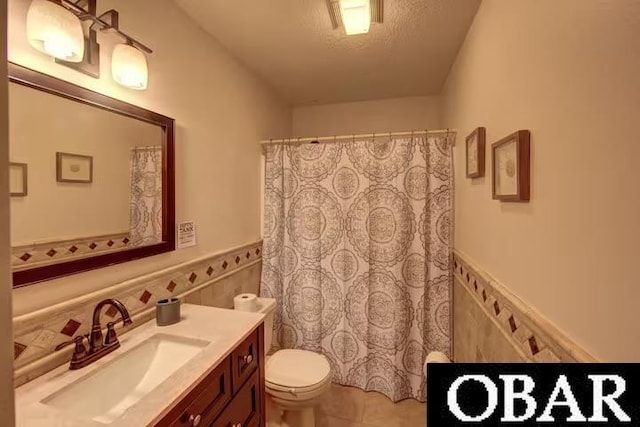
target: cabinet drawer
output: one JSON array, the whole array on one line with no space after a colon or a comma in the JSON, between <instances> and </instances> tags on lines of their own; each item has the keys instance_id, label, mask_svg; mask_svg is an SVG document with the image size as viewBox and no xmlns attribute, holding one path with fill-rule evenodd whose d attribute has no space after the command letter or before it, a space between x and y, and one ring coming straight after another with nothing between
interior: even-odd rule
<instances>
[{"instance_id":1,"label":"cabinet drawer","mask_svg":"<svg viewBox=\"0 0 640 427\"><path fill-rule=\"evenodd\" d=\"M234 395L241 388L244 383L256 369L260 363L259 358L263 356L259 354L258 335L258 330L256 330L241 344L233 351L231 356L232 360L232 385Z\"/></svg>"},{"instance_id":2,"label":"cabinet drawer","mask_svg":"<svg viewBox=\"0 0 640 427\"><path fill-rule=\"evenodd\" d=\"M201 426L208 426L223 409L231 398L231 361L227 358L191 392L156 425L159 426L182 427Z\"/></svg>"},{"instance_id":3,"label":"cabinet drawer","mask_svg":"<svg viewBox=\"0 0 640 427\"><path fill-rule=\"evenodd\" d=\"M218 419L210 427L258 427L260 424L261 410L262 401L261 403L259 377L259 372L256 371L237 393L232 401L222 413Z\"/></svg>"}]
</instances>

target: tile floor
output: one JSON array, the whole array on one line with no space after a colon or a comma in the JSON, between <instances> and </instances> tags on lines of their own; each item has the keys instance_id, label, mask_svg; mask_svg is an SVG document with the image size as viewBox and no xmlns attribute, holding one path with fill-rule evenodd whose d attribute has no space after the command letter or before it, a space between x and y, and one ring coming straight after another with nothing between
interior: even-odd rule
<instances>
[{"instance_id":1,"label":"tile floor","mask_svg":"<svg viewBox=\"0 0 640 427\"><path fill-rule=\"evenodd\" d=\"M339 386L334 384L323 400L321 404L316 410L316 427L422 427L426 425L426 404L410 399L399 402L395 404L386 397L381 394L373 392L365 392L356 388Z\"/></svg>"}]
</instances>

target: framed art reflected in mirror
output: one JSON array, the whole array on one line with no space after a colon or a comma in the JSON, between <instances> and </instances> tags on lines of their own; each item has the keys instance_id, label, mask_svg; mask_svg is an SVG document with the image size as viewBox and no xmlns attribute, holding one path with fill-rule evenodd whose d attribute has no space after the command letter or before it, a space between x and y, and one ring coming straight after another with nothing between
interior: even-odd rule
<instances>
[{"instance_id":1,"label":"framed art reflected in mirror","mask_svg":"<svg viewBox=\"0 0 640 427\"><path fill-rule=\"evenodd\" d=\"M530 198L530 132L527 130L520 130L500 140L492 145L492 177L493 199L502 201L513 202L527 202Z\"/></svg>"},{"instance_id":2,"label":"framed art reflected in mirror","mask_svg":"<svg viewBox=\"0 0 640 427\"><path fill-rule=\"evenodd\" d=\"M11 162L9 165L9 174L10 196L13 197L23 197L27 196L28 192L28 166L26 163L22 163Z\"/></svg>"},{"instance_id":3,"label":"framed art reflected in mirror","mask_svg":"<svg viewBox=\"0 0 640 427\"><path fill-rule=\"evenodd\" d=\"M56 152L56 176L58 182L83 183L91 183L93 179L93 157L91 156L77 154Z\"/></svg>"},{"instance_id":4,"label":"framed art reflected in mirror","mask_svg":"<svg viewBox=\"0 0 640 427\"><path fill-rule=\"evenodd\" d=\"M16 287L175 250L174 119L17 65L9 63L9 149L11 158L29 164L29 191L27 197L10 197L13 283ZM11 183L16 189L22 185L26 196L26 178L21 178L16 166Z\"/></svg>"}]
</instances>

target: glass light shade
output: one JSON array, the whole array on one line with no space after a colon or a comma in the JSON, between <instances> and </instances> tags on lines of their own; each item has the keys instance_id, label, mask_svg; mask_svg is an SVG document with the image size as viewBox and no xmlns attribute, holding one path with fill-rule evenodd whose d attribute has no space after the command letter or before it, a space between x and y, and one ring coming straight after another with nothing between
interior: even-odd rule
<instances>
[{"instance_id":1,"label":"glass light shade","mask_svg":"<svg viewBox=\"0 0 640 427\"><path fill-rule=\"evenodd\" d=\"M340 0L340 8L343 25L347 35L364 34L369 32L371 20L370 4L370 0Z\"/></svg>"},{"instance_id":2,"label":"glass light shade","mask_svg":"<svg viewBox=\"0 0 640 427\"><path fill-rule=\"evenodd\" d=\"M70 62L82 62L84 55L84 35L81 22L73 13L61 5L47 0L33 0L27 14L27 37L31 45L37 50L59 59Z\"/></svg>"},{"instance_id":3,"label":"glass light shade","mask_svg":"<svg viewBox=\"0 0 640 427\"><path fill-rule=\"evenodd\" d=\"M111 63L112 67L112 75L115 81L124 86L138 90L146 90L148 83L148 67L146 57L143 52L133 46L126 44L117 44L113 50Z\"/></svg>"}]
</instances>

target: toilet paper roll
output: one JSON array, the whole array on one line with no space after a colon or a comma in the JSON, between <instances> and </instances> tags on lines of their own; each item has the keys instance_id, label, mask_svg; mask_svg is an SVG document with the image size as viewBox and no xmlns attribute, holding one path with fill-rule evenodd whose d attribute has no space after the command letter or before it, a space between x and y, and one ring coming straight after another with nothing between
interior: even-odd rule
<instances>
[{"instance_id":1,"label":"toilet paper roll","mask_svg":"<svg viewBox=\"0 0 640 427\"><path fill-rule=\"evenodd\" d=\"M234 297L234 310L253 312L258 312L257 298L256 294L248 293L244 293L238 295Z\"/></svg>"},{"instance_id":2,"label":"toilet paper roll","mask_svg":"<svg viewBox=\"0 0 640 427\"><path fill-rule=\"evenodd\" d=\"M424 370L425 375L426 375L427 369L427 364L432 363L452 363L449 359L444 353L435 351L436 352L430 352L425 359Z\"/></svg>"}]
</instances>

